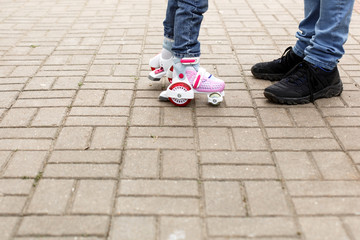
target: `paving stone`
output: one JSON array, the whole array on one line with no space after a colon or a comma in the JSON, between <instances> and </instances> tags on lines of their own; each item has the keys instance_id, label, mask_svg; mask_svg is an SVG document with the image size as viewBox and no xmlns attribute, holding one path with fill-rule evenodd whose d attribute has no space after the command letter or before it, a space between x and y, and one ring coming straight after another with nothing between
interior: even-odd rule
<instances>
[{"instance_id":1,"label":"paving stone","mask_svg":"<svg viewBox=\"0 0 360 240\"><path fill-rule=\"evenodd\" d=\"M16 217L0 217L0 238L6 240L11 239L11 237L15 227L18 220Z\"/></svg>"},{"instance_id":2,"label":"paving stone","mask_svg":"<svg viewBox=\"0 0 360 240\"><path fill-rule=\"evenodd\" d=\"M63 76L59 77L58 77L56 81L54 83L52 87L52 89L59 89L63 90L72 89L77 89L79 88L79 84L82 83L82 77L73 77L67 76L69 77ZM49 78L48 76L47 78Z\"/></svg>"},{"instance_id":3,"label":"paving stone","mask_svg":"<svg viewBox=\"0 0 360 240\"><path fill-rule=\"evenodd\" d=\"M127 107L72 107L69 115L72 116L128 116L129 114L129 108Z\"/></svg>"},{"instance_id":4,"label":"paving stone","mask_svg":"<svg viewBox=\"0 0 360 240\"><path fill-rule=\"evenodd\" d=\"M4 215L5 214L19 214L21 213L26 201L26 197L8 196L0 196L0 214Z\"/></svg>"},{"instance_id":5,"label":"paving stone","mask_svg":"<svg viewBox=\"0 0 360 240\"><path fill-rule=\"evenodd\" d=\"M3 176L10 177L35 177L39 172L45 160L46 156L46 152L44 151L17 151L13 156L8 165Z\"/></svg>"},{"instance_id":6,"label":"paving stone","mask_svg":"<svg viewBox=\"0 0 360 240\"><path fill-rule=\"evenodd\" d=\"M34 139L38 138L41 139L46 138L51 139L55 138L57 130L56 128L43 128L39 127L35 128L30 127L22 128L14 128L8 127L10 128L5 127L7 128L0 128L0 138L7 139L14 139L18 138L27 139Z\"/></svg>"},{"instance_id":7,"label":"paving stone","mask_svg":"<svg viewBox=\"0 0 360 240\"><path fill-rule=\"evenodd\" d=\"M127 141L127 146L126 144L127 149L160 149L181 150L193 150L194 148L194 139L190 138L177 138L179 137L167 138L157 137L156 135L152 135L144 138L128 138Z\"/></svg>"},{"instance_id":8,"label":"paving stone","mask_svg":"<svg viewBox=\"0 0 360 240\"><path fill-rule=\"evenodd\" d=\"M115 181L95 180L80 180L80 182L76 194L72 209L72 212L77 213L90 214L88 213L96 214L94 213L101 214L110 214L112 209L112 203L114 195L113 193L115 190Z\"/></svg>"},{"instance_id":9,"label":"paving stone","mask_svg":"<svg viewBox=\"0 0 360 240\"><path fill-rule=\"evenodd\" d=\"M74 240L75 237L78 240L104 240L107 238L103 237L82 237L80 234L79 236L73 237L38 237L38 236L34 238L30 237L23 237L13 238L16 240L33 240L37 239L46 240Z\"/></svg>"},{"instance_id":10,"label":"paving stone","mask_svg":"<svg viewBox=\"0 0 360 240\"><path fill-rule=\"evenodd\" d=\"M37 186L33 197L27 210L28 213L47 214L64 214L66 209L67 204L71 195L74 182L73 180L52 180L44 179L39 182Z\"/></svg>"},{"instance_id":11,"label":"paving stone","mask_svg":"<svg viewBox=\"0 0 360 240\"><path fill-rule=\"evenodd\" d=\"M77 179L82 178L115 178L118 173L118 165L114 164L74 164L76 165L68 164L48 164L44 172L44 177L69 178Z\"/></svg>"},{"instance_id":12,"label":"paving stone","mask_svg":"<svg viewBox=\"0 0 360 240\"><path fill-rule=\"evenodd\" d=\"M123 127L97 127L94 132L92 141L90 147L92 149L122 149L125 133L125 128Z\"/></svg>"},{"instance_id":13,"label":"paving stone","mask_svg":"<svg viewBox=\"0 0 360 240\"><path fill-rule=\"evenodd\" d=\"M72 235L104 235L106 234L109 222L109 218L105 216L29 216L24 218L20 226L18 234L19 236L26 235L40 235L57 236L61 236L65 234Z\"/></svg>"},{"instance_id":14,"label":"paving stone","mask_svg":"<svg viewBox=\"0 0 360 240\"><path fill-rule=\"evenodd\" d=\"M2 120L0 124L0 126L5 127L15 127L15 126L19 127L23 126L22 127L28 126L32 118L35 114L36 113L36 109L32 108L28 108L26 109L10 109Z\"/></svg>"},{"instance_id":15,"label":"paving stone","mask_svg":"<svg viewBox=\"0 0 360 240\"><path fill-rule=\"evenodd\" d=\"M274 150L299 151L324 150L340 150L340 147L338 143L333 139L306 139L306 141L303 140L305 139L270 139L270 144Z\"/></svg>"},{"instance_id":16,"label":"paving stone","mask_svg":"<svg viewBox=\"0 0 360 240\"><path fill-rule=\"evenodd\" d=\"M213 218L208 218L208 230L210 236L223 236L229 237L242 236L255 237L259 236L263 237L270 236L275 237L296 235L296 228L295 224L291 218L283 217L267 217L259 218L261 217L245 218L224 218L215 217Z\"/></svg>"},{"instance_id":17,"label":"paving stone","mask_svg":"<svg viewBox=\"0 0 360 240\"><path fill-rule=\"evenodd\" d=\"M111 75L112 70L112 66L100 65L92 65L89 71L88 75L94 75L98 76L105 75L103 76Z\"/></svg>"},{"instance_id":18,"label":"paving stone","mask_svg":"<svg viewBox=\"0 0 360 240\"><path fill-rule=\"evenodd\" d=\"M133 111L133 115L131 123L136 126L136 125L145 126L149 125L151 126L155 126L160 124L160 109L158 108L144 108L140 107L142 108L134 108Z\"/></svg>"},{"instance_id":19,"label":"paving stone","mask_svg":"<svg viewBox=\"0 0 360 240\"><path fill-rule=\"evenodd\" d=\"M285 179L299 179L303 180L308 179L319 179L321 176L320 172L317 169L315 164L309 159L308 155L304 152L276 152L275 155L280 168L282 174Z\"/></svg>"},{"instance_id":20,"label":"paving stone","mask_svg":"<svg viewBox=\"0 0 360 240\"><path fill-rule=\"evenodd\" d=\"M79 149L84 150L88 145L88 141L90 137L92 130L92 128L88 127L67 127L62 129L58 138L57 142L55 146L56 149Z\"/></svg>"},{"instance_id":21,"label":"paving stone","mask_svg":"<svg viewBox=\"0 0 360 240\"><path fill-rule=\"evenodd\" d=\"M256 128L236 128L232 129L234 135L236 147L237 150L266 150L267 148L266 144L262 135L262 133L260 129Z\"/></svg>"},{"instance_id":22,"label":"paving stone","mask_svg":"<svg viewBox=\"0 0 360 240\"><path fill-rule=\"evenodd\" d=\"M54 77L35 77L31 79L30 80L27 85L26 84L25 90L49 90L54 82L56 78Z\"/></svg>"},{"instance_id":23,"label":"paving stone","mask_svg":"<svg viewBox=\"0 0 360 240\"><path fill-rule=\"evenodd\" d=\"M226 128L199 128L199 133L200 149L205 150L231 150L232 148L230 140L230 131Z\"/></svg>"},{"instance_id":24,"label":"paving stone","mask_svg":"<svg viewBox=\"0 0 360 240\"><path fill-rule=\"evenodd\" d=\"M203 175L202 175L204 179L237 179L235 180L244 179L278 179L275 168L271 166L239 166L233 165L225 166L221 165L217 166L211 166L204 165L206 166L202 166Z\"/></svg>"},{"instance_id":25,"label":"paving stone","mask_svg":"<svg viewBox=\"0 0 360 240\"><path fill-rule=\"evenodd\" d=\"M289 109L289 111L293 118L297 126L304 127L321 127L325 126L325 123L317 110L312 108L295 108L293 109ZM311 116L311 118L308 117Z\"/></svg>"},{"instance_id":26,"label":"paving stone","mask_svg":"<svg viewBox=\"0 0 360 240\"><path fill-rule=\"evenodd\" d=\"M29 194L32 187L33 181L32 179L0 179L0 196L3 195L27 195Z\"/></svg>"},{"instance_id":27,"label":"paving stone","mask_svg":"<svg viewBox=\"0 0 360 240\"><path fill-rule=\"evenodd\" d=\"M253 182L247 181L249 182L245 182L245 187L247 195L247 198L249 206L250 215L257 216L264 216L268 215L271 216L292 215L286 201L285 192L280 183L281 182L268 181L264 182L256 181L251 181Z\"/></svg>"},{"instance_id":28,"label":"paving stone","mask_svg":"<svg viewBox=\"0 0 360 240\"><path fill-rule=\"evenodd\" d=\"M37 71L39 67L40 66L17 66L13 72L12 72L10 76L14 77L27 76L33 76Z\"/></svg>"},{"instance_id":29,"label":"paving stone","mask_svg":"<svg viewBox=\"0 0 360 240\"><path fill-rule=\"evenodd\" d=\"M353 237L354 236L357 240L360 235L360 220L358 216L355 217L347 217L343 218L343 221L346 225L350 231Z\"/></svg>"},{"instance_id":30,"label":"paving stone","mask_svg":"<svg viewBox=\"0 0 360 240\"><path fill-rule=\"evenodd\" d=\"M0 168L1 170L3 166L4 167L6 162L9 160L11 153L10 151L0 151Z\"/></svg>"},{"instance_id":31,"label":"paving stone","mask_svg":"<svg viewBox=\"0 0 360 240\"><path fill-rule=\"evenodd\" d=\"M192 151L171 151L167 150L162 152L162 170L161 175L165 178L179 178L183 179L192 178L198 178L199 173L198 172L198 164L197 160L196 153Z\"/></svg>"},{"instance_id":32,"label":"paving stone","mask_svg":"<svg viewBox=\"0 0 360 240\"><path fill-rule=\"evenodd\" d=\"M164 108L163 119L163 124L167 126L193 126L193 122L192 109L174 108ZM156 124L156 120L154 118L155 122ZM156 114L154 117L157 116Z\"/></svg>"},{"instance_id":33,"label":"paving stone","mask_svg":"<svg viewBox=\"0 0 360 240\"><path fill-rule=\"evenodd\" d=\"M59 91L53 90L55 91L27 91L23 92L19 95L19 99L29 99L36 98L40 99L40 98L44 99L59 98L71 98L75 95L75 91Z\"/></svg>"},{"instance_id":34,"label":"paving stone","mask_svg":"<svg viewBox=\"0 0 360 240\"><path fill-rule=\"evenodd\" d=\"M85 151L54 151L51 156L49 160L49 162L54 163L119 163L121 154L121 151L117 150L89 150Z\"/></svg>"},{"instance_id":35,"label":"paving stone","mask_svg":"<svg viewBox=\"0 0 360 240\"><path fill-rule=\"evenodd\" d=\"M71 102L71 99L69 98L65 98L63 99L19 99L15 102L14 107L24 108L33 107L35 108L40 107L66 107L70 106Z\"/></svg>"},{"instance_id":36,"label":"paving stone","mask_svg":"<svg viewBox=\"0 0 360 240\"><path fill-rule=\"evenodd\" d=\"M244 196L241 195L239 183L235 182L204 182L205 199L206 211L207 215L212 216L245 216L246 212L245 211L245 207L243 202Z\"/></svg>"},{"instance_id":37,"label":"paving stone","mask_svg":"<svg viewBox=\"0 0 360 240\"><path fill-rule=\"evenodd\" d=\"M74 102L74 106L99 106L104 96L104 91L98 90L80 90L78 93Z\"/></svg>"},{"instance_id":38,"label":"paving stone","mask_svg":"<svg viewBox=\"0 0 360 240\"><path fill-rule=\"evenodd\" d=\"M106 94L104 102L104 106L130 106L133 94L133 91L129 90L108 90Z\"/></svg>"},{"instance_id":39,"label":"paving stone","mask_svg":"<svg viewBox=\"0 0 360 240\"><path fill-rule=\"evenodd\" d=\"M341 222L338 218L334 217L311 217L307 218L300 218L300 224L304 234L305 239L318 239L320 235L321 236L325 239L330 239L328 240L337 239L351 239L346 233L345 229L342 227L342 223Z\"/></svg>"},{"instance_id":40,"label":"paving stone","mask_svg":"<svg viewBox=\"0 0 360 240\"><path fill-rule=\"evenodd\" d=\"M322 215L329 214L333 215L338 214L358 214L360 210L360 201L359 197L318 197L310 198L300 197L298 198L294 198L293 200L297 213L301 215Z\"/></svg>"},{"instance_id":41,"label":"paving stone","mask_svg":"<svg viewBox=\"0 0 360 240\"><path fill-rule=\"evenodd\" d=\"M191 181L183 180L179 181L167 180L121 180L119 187L119 191L118 192L122 195L137 195L144 196L142 195L153 196L192 196L194 197L199 195L198 187L198 183L195 181Z\"/></svg>"},{"instance_id":42,"label":"paving stone","mask_svg":"<svg viewBox=\"0 0 360 240\"><path fill-rule=\"evenodd\" d=\"M159 176L159 168L158 164L159 158L159 151L143 151L136 150L138 151L126 151L124 158L124 164L121 175L123 177L138 177L155 178Z\"/></svg>"},{"instance_id":43,"label":"paving stone","mask_svg":"<svg viewBox=\"0 0 360 240\"><path fill-rule=\"evenodd\" d=\"M271 155L267 152L244 151L238 152L230 152L226 151L222 152L218 151L206 151L201 153L201 162L204 164L216 163L221 164L268 164L272 165L274 164L271 158Z\"/></svg>"},{"instance_id":44,"label":"paving stone","mask_svg":"<svg viewBox=\"0 0 360 240\"><path fill-rule=\"evenodd\" d=\"M316 138L314 139L323 138L331 138L333 137L329 129L325 128L287 128L283 127L285 128L266 128L266 132L267 132L269 138Z\"/></svg>"},{"instance_id":45,"label":"paving stone","mask_svg":"<svg viewBox=\"0 0 360 240\"><path fill-rule=\"evenodd\" d=\"M262 121L265 126L282 126L280 127L289 126L293 126L293 123L290 117L290 114L285 110L287 109L275 108L263 108L258 110Z\"/></svg>"},{"instance_id":46,"label":"paving stone","mask_svg":"<svg viewBox=\"0 0 360 240\"><path fill-rule=\"evenodd\" d=\"M134 217L136 216L126 217L123 216L119 217L115 217L112 221L112 226L110 234L110 239L136 240L140 239L144 239L155 240L156 238L156 222L154 217Z\"/></svg>"},{"instance_id":47,"label":"paving stone","mask_svg":"<svg viewBox=\"0 0 360 240\"><path fill-rule=\"evenodd\" d=\"M354 162L357 164L360 164L360 151L352 151L354 152L349 152L349 154Z\"/></svg>"},{"instance_id":48,"label":"paving stone","mask_svg":"<svg viewBox=\"0 0 360 240\"><path fill-rule=\"evenodd\" d=\"M359 141L354 140L360 138L360 129L358 128L334 128L334 130L336 134L339 138L346 150L356 150L360 148L360 144Z\"/></svg>"},{"instance_id":49,"label":"paving stone","mask_svg":"<svg viewBox=\"0 0 360 240\"><path fill-rule=\"evenodd\" d=\"M161 232L160 238L161 240L178 239L186 239L188 238L201 239L202 234L201 229L201 222L199 218L168 217L161 217L160 222L160 234Z\"/></svg>"},{"instance_id":50,"label":"paving stone","mask_svg":"<svg viewBox=\"0 0 360 240\"><path fill-rule=\"evenodd\" d=\"M66 122L65 125L68 126L126 126L127 122L127 117L116 117L100 116L96 117L92 116L90 116L85 117L68 117Z\"/></svg>"},{"instance_id":51,"label":"paving stone","mask_svg":"<svg viewBox=\"0 0 360 240\"><path fill-rule=\"evenodd\" d=\"M349 196L360 196L360 183L357 181L287 181L287 185L289 192L292 196Z\"/></svg>"},{"instance_id":52,"label":"paving stone","mask_svg":"<svg viewBox=\"0 0 360 240\"><path fill-rule=\"evenodd\" d=\"M14 151L21 150L37 150L39 151L44 150L44 151L49 149L51 145L52 141L51 140L37 139L0 139L0 150L16 150Z\"/></svg>"},{"instance_id":53,"label":"paving stone","mask_svg":"<svg viewBox=\"0 0 360 240\"><path fill-rule=\"evenodd\" d=\"M211 108L205 107L207 108L197 108L196 111L196 116L199 117L255 117L254 109L250 108L228 108L230 107L224 108Z\"/></svg>"},{"instance_id":54,"label":"paving stone","mask_svg":"<svg viewBox=\"0 0 360 240\"><path fill-rule=\"evenodd\" d=\"M179 197L175 198L165 197L119 197L117 201L116 208L116 212L120 214L131 214L152 215L156 214L165 215L180 215L178 216L187 215L195 215L199 214L199 200L192 198L183 198Z\"/></svg>"},{"instance_id":55,"label":"paving stone","mask_svg":"<svg viewBox=\"0 0 360 240\"><path fill-rule=\"evenodd\" d=\"M318 152L313 154L314 158L322 174L325 179L338 179L342 180L347 179L359 179L359 173L354 167L351 161L345 153L341 152Z\"/></svg>"},{"instance_id":56,"label":"paving stone","mask_svg":"<svg viewBox=\"0 0 360 240\"><path fill-rule=\"evenodd\" d=\"M59 126L64 118L66 114L66 108L41 108L34 119L31 124L33 126Z\"/></svg>"},{"instance_id":57,"label":"paving stone","mask_svg":"<svg viewBox=\"0 0 360 240\"><path fill-rule=\"evenodd\" d=\"M254 127L258 126L258 122L256 118L254 117L197 117L197 125L203 127L203 126L218 127L229 127L238 125L243 127L245 126L250 127Z\"/></svg>"}]
</instances>

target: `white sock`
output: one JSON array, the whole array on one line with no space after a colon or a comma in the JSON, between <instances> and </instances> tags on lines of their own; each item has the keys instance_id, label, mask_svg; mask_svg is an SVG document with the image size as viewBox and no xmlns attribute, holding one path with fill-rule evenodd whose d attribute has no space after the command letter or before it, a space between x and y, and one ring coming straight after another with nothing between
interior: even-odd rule
<instances>
[{"instance_id":1,"label":"white sock","mask_svg":"<svg viewBox=\"0 0 360 240\"><path fill-rule=\"evenodd\" d=\"M173 56L172 52L171 52L168 50L164 48L162 48L162 58L165 59L169 59Z\"/></svg>"}]
</instances>

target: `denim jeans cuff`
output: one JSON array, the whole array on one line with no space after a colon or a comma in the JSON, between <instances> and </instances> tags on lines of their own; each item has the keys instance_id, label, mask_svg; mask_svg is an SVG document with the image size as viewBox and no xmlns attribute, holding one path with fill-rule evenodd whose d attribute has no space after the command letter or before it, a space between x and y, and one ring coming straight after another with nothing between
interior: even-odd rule
<instances>
[{"instance_id":1,"label":"denim jeans cuff","mask_svg":"<svg viewBox=\"0 0 360 240\"><path fill-rule=\"evenodd\" d=\"M183 54L174 52L174 56L181 59L183 58L187 58L200 57L201 54L200 53L196 54Z\"/></svg>"},{"instance_id":2,"label":"denim jeans cuff","mask_svg":"<svg viewBox=\"0 0 360 240\"><path fill-rule=\"evenodd\" d=\"M329 70L333 70L337 65L337 63L329 63L331 62L326 63L316 60L309 56L307 56L303 59L306 61L316 66Z\"/></svg>"},{"instance_id":3,"label":"denim jeans cuff","mask_svg":"<svg viewBox=\"0 0 360 240\"><path fill-rule=\"evenodd\" d=\"M172 52L172 48L174 41L175 40L165 37L164 36L163 44L163 48L167 49L168 51Z\"/></svg>"},{"instance_id":4,"label":"denim jeans cuff","mask_svg":"<svg viewBox=\"0 0 360 240\"><path fill-rule=\"evenodd\" d=\"M296 44L292 49L295 54L300 57L303 58L305 57L304 50L299 49L299 48Z\"/></svg>"},{"instance_id":5,"label":"denim jeans cuff","mask_svg":"<svg viewBox=\"0 0 360 240\"><path fill-rule=\"evenodd\" d=\"M168 34L164 33L164 37L171 40L174 40L174 36L172 36Z\"/></svg>"}]
</instances>

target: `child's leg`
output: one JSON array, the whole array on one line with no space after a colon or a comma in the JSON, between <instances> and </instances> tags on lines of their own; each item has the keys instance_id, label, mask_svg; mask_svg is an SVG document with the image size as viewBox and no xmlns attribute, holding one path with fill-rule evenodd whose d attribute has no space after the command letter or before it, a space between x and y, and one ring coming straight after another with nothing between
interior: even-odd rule
<instances>
[{"instance_id":1,"label":"child's leg","mask_svg":"<svg viewBox=\"0 0 360 240\"><path fill-rule=\"evenodd\" d=\"M200 43L198 39L201 23L203 19L203 14L207 11L208 7L208 0L178 0L177 3L178 8L176 9L174 23L174 44L172 49L175 56L179 58L190 57L200 57ZM172 37L168 35L167 37Z\"/></svg>"},{"instance_id":2,"label":"child's leg","mask_svg":"<svg viewBox=\"0 0 360 240\"><path fill-rule=\"evenodd\" d=\"M175 15L178 8L178 0L168 0L167 10L166 13L166 17L163 23L164 29L164 37L170 39L174 39L175 18Z\"/></svg>"},{"instance_id":3,"label":"child's leg","mask_svg":"<svg viewBox=\"0 0 360 240\"><path fill-rule=\"evenodd\" d=\"M167 10L166 13L166 17L163 23L164 27L164 39L163 44L162 51L154 57L150 59L149 64L152 70L147 78L154 81L158 81L167 74L169 79L173 78L172 77L172 73L167 70L172 66L173 54L172 49L174 40L174 28L175 14L178 7L178 0L168 0Z\"/></svg>"}]
</instances>

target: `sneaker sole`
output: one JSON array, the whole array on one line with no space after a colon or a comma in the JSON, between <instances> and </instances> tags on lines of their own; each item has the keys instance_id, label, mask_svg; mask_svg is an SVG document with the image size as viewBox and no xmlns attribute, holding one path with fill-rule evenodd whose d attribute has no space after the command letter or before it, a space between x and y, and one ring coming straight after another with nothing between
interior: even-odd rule
<instances>
[{"instance_id":1,"label":"sneaker sole","mask_svg":"<svg viewBox=\"0 0 360 240\"><path fill-rule=\"evenodd\" d=\"M300 104L305 104L310 103L310 96L311 95L300 98L285 98L279 97L270 92L264 91L264 96L270 101L274 103L281 104L295 105ZM314 101L321 98L329 98L341 95L343 88L342 82L339 82L338 84L330 86L322 90L315 93L314 94Z\"/></svg>"},{"instance_id":2,"label":"sneaker sole","mask_svg":"<svg viewBox=\"0 0 360 240\"><path fill-rule=\"evenodd\" d=\"M253 76L258 79L273 81L278 81L282 79L285 74L274 74L260 73L256 73L252 72Z\"/></svg>"}]
</instances>

